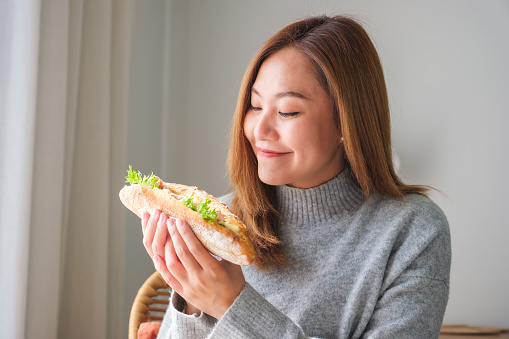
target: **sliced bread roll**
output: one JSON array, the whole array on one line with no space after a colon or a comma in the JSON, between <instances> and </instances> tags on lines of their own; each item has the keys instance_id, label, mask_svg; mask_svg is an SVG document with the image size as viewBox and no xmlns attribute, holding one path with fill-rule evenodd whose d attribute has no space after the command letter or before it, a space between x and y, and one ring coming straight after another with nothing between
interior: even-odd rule
<instances>
[{"instance_id":1,"label":"sliced bread roll","mask_svg":"<svg viewBox=\"0 0 509 339\"><path fill-rule=\"evenodd\" d=\"M200 242L213 254L233 263L246 266L253 263L255 256L255 250L247 235L247 229L243 222L229 210L226 205L211 195L195 187L159 181L155 188L134 184L128 185L121 189L119 194L121 202L141 219L140 209L150 210L159 209L170 217L186 220Z\"/></svg>"}]
</instances>

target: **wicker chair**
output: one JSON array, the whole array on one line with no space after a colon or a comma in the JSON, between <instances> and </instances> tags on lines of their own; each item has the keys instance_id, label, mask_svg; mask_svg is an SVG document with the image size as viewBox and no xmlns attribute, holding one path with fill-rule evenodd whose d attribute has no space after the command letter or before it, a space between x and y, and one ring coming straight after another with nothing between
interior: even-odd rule
<instances>
[{"instance_id":1,"label":"wicker chair","mask_svg":"<svg viewBox=\"0 0 509 339\"><path fill-rule=\"evenodd\" d=\"M157 271L156 271L146 280L139 290L132 305L129 321L129 339L138 339L138 331L140 324L144 322L157 321L161 322L163 318L169 303L170 288Z\"/></svg>"}]
</instances>

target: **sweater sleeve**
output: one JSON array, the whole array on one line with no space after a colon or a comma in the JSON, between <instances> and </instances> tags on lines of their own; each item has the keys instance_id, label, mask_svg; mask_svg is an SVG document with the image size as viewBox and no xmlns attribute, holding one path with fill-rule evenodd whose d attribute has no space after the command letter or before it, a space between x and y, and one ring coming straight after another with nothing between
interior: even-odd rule
<instances>
[{"instance_id":1,"label":"sweater sleeve","mask_svg":"<svg viewBox=\"0 0 509 339\"><path fill-rule=\"evenodd\" d=\"M250 285L246 283L245 287L232 305L218 322L208 339L233 338L253 339L264 338L286 338L291 339L308 338L303 332L299 325L294 322L278 310L266 300Z\"/></svg>"},{"instance_id":2,"label":"sweater sleeve","mask_svg":"<svg viewBox=\"0 0 509 339\"><path fill-rule=\"evenodd\" d=\"M157 338L168 339L175 339L179 338L186 339L196 339L205 338L211 331L215 324L216 319L203 313L196 315L189 315L182 313L185 303L185 302L177 293L173 292L171 297L170 302L158 334Z\"/></svg>"},{"instance_id":3,"label":"sweater sleeve","mask_svg":"<svg viewBox=\"0 0 509 339\"><path fill-rule=\"evenodd\" d=\"M170 303L157 337L165 339L186 338L193 339L206 338L210 339L217 338L293 338L307 338L298 325L294 323L270 304L247 283L242 292L225 314L217 323L215 319L203 313L199 315L187 315L182 313L183 299L174 292L170 299Z\"/></svg>"}]
</instances>

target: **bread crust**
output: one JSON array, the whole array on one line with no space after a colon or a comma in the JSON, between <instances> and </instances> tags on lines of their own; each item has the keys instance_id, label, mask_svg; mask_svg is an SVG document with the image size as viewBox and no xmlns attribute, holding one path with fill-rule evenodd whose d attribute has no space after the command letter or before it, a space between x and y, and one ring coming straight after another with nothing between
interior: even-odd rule
<instances>
[{"instance_id":1,"label":"bread crust","mask_svg":"<svg viewBox=\"0 0 509 339\"><path fill-rule=\"evenodd\" d=\"M195 187L170 183L163 183L163 189L146 187L136 185L124 186L119 193L120 200L127 208L141 218L140 209L150 210L159 209L170 217L186 220L200 242L213 254L233 263L246 266L253 263L255 256L254 248L247 235L247 229L241 220L230 211L226 205L213 196ZM210 199L209 208L217 210L225 221L236 226L238 232L213 222L209 222L201 218L201 214L191 209L178 200L178 196L195 196L195 202Z\"/></svg>"}]
</instances>

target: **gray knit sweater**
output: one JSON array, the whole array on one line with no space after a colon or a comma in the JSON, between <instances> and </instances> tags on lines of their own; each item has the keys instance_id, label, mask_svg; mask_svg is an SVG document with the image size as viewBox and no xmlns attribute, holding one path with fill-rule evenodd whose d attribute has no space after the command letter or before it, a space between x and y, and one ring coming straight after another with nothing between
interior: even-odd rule
<instances>
[{"instance_id":1,"label":"gray knit sweater","mask_svg":"<svg viewBox=\"0 0 509 339\"><path fill-rule=\"evenodd\" d=\"M426 197L411 195L401 199L371 195L368 200L352 179L350 170L346 169L334 179L312 189L300 189L283 186L277 187L278 205L281 215L280 239L290 264L285 267L262 272L253 267L244 268L246 284L238 298L219 321L205 314L190 316L181 313L183 300L174 294L157 338L405 338L437 338L448 299L451 255L448 223L442 211Z\"/></svg>"}]
</instances>

